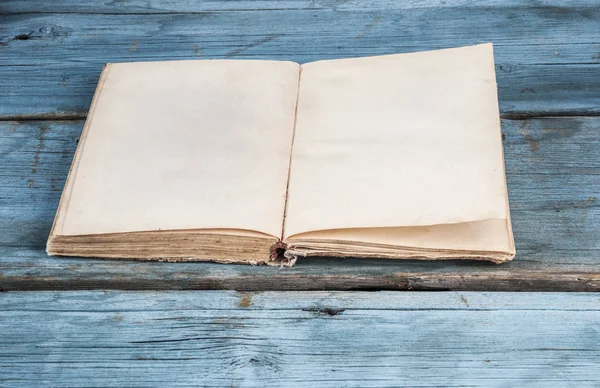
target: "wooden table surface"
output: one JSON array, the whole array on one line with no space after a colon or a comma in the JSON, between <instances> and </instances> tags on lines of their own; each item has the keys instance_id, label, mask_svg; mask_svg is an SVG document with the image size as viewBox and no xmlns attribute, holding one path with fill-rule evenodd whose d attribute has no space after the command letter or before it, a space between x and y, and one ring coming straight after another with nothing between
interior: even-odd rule
<instances>
[{"instance_id":1,"label":"wooden table surface","mask_svg":"<svg viewBox=\"0 0 600 388\"><path fill-rule=\"evenodd\" d=\"M64 0L50 2L3 0L0 9L0 291L18 291L0 294L0 386L157 385L168 380L181 385L387 386L392 385L558 385L566 380L596 386L600 383L599 294L475 293L471 291L600 291L600 4L595 0L484 0L431 0L405 2L389 0L244 0L218 1L130 0L83 2ZM517 252L514 262L501 265L464 261L436 262L342 259L303 259L292 268L194 263L164 263L47 257L44 248L61 192L102 66L107 62L210 58L294 60L301 63L321 59L409 52L481 43L494 42L509 195ZM322 290L354 291L409 290L453 290L467 293L322 292ZM174 290L239 290L253 293L226 291L178 292ZM441 384L437 374L453 382Z\"/></svg>"},{"instance_id":2,"label":"wooden table surface","mask_svg":"<svg viewBox=\"0 0 600 388\"><path fill-rule=\"evenodd\" d=\"M0 361L0 386L85 386L120 387L209 386L370 387L387 386L436 387L567 387L598 387L600 383L600 303L598 293L506 293L456 292L434 293L382 292L286 292L242 293L231 291L169 291L165 292L87 291L51 292L10 292L0 299L0 323L16 322L4 328Z\"/></svg>"}]
</instances>

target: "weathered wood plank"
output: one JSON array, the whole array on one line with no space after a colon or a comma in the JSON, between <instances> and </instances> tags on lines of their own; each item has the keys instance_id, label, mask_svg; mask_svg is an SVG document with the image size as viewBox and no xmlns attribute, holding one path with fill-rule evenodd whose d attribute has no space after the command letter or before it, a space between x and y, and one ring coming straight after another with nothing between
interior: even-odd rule
<instances>
[{"instance_id":1,"label":"weathered wood plank","mask_svg":"<svg viewBox=\"0 0 600 388\"><path fill-rule=\"evenodd\" d=\"M523 293L372 293L314 292L288 293L182 292L100 292L65 292L7 293L0 295L0 329L3 334L0 358L0 384L10 386L265 386L320 387L343 386L535 386L546 387L572 385L594 387L600 383L600 304L597 294Z\"/></svg>"},{"instance_id":2,"label":"weathered wood plank","mask_svg":"<svg viewBox=\"0 0 600 388\"><path fill-rule=\"evenodd\" d=\"M600 114L600 6L594 1L497 2L429 1L416 7L411 3L383 1L371 2L306 1L174 2L113 2L99 5L79 4L64 0L43 5L38 2L6 2L0 11L0 57L0 118L7 119L24 117L35 118L85 117L103 63L107 62L210 58L284 59L304 62L321 59L406 52L472 44L489 41L496 45L497 70L501 108L505 117L557 114Z\"/></svg>"},{"instance_id":3,"label":"weathered wood plank","mask_svg":"<svg viewBox=\"0 0 600 388\"><path fill-rule=\"evenodd\" d=\"M243 0L227 1L209 0L200 2L193 0L163 0L80 2L76 0L61 0L50 2L46 2L42 0L31 0L24 2L17 0L4 0L0 10L2 14L47 13L123 14L181 13L226 12L276 10L292 10L296 11L311 10L337 10L370 12L375 11L406 10L447 9L470 7L493 8L513 7L532 8L541 8L552 14L563 14L573 12L582 12L599 4L594 0L565 0L559 3L554 0L482 0L474 3L470 0L422 0L417 3L413 2L400 2L392 0L351 1L313 0Z\"/></svg>"},{"instance_id":4,"label":"weathered wood plank","mask_svg":"<svg viewBox=\"0 0 600 388\"><path fill-rule=\"evenodd\" d=\"M600 290L600 206L598 202L600 191L600 117L573 117L520 120L502 120L509 192L518 255L513 262L503 265L457 261L439 262L341 259L303 259L295 267L286 269L203 263L157 263L47 257L43 250L82 125L83 121L49 122L0 122L0 153L4 162L0 174L0 288L5 290L118 288L123 289L226 289L251 290L388 289L522 290L554 290L585 291Z\"/></svg>"}]
</instances>

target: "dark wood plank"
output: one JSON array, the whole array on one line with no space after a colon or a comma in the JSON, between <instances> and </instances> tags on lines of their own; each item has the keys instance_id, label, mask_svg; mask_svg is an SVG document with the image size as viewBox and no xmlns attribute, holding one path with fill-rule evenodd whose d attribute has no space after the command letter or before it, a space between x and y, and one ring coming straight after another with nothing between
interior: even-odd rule
<instances>
[{"instance_id":1,"label":"dark wood plank","mask_svg":"<svg viewBox=\"0 0 600 388\"><path fill-rule=\"evenodd\" d=\"M0 122L0 152L3 162L0 179L0 290L86 289L101 288L134 289L223 289L256 290L386 289L521 290L556 290L585 291L600 290L600 146L600 117L571 117L521 120L502 120L509 192L518 255L513 262L502 265L462 261L436 262L342 259L302 259L292 268L280 268L204 263L164 263L49 257L44 253L45 243L83 123L79 121Z\"/></svg>"},{"instance_id":2,"label":"dark wood plank","mask_svg":"<svg viewBox=\"0 0 600 388\"><path fill-rule=\"evenodd\" d=\"M491 0L473 3L460 0L444 1L427 1L419 4L388 1L291 1L179 2L171 1L84 3L63 0L50 3L7 1L0 6L0 119L45 118L84 118L102 67L106 62L209 58L283 59L304 62L320 59L407 52L472 44L489 41L495 43L500 102L504 118L554 114L600 115L600 5L595 1L565 1L552 0L536 3L515 0L503 3Z\"/></svg>"},{"instance_id":3,"label":"dark wood plank","mask_svg":"<svg viewBox=\"0 0 600 388\"><path fill-rule=\"evenodd\" d=\"M282 292L252 293L220 292L99 292L78 292L6 293L0 296L0 329L3 333L0 384L8 386L85 386L288 386L293 387L458 386L598 386L600 382L600 305L597 294L527 293L406 293Z\"/></svg>"}]
</instances>

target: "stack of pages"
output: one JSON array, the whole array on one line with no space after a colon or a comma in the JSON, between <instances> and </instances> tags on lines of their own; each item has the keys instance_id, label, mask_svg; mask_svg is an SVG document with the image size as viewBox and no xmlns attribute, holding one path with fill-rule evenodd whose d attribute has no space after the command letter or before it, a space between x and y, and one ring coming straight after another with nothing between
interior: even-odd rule
<instances>
[{"instance_id":1,"label":"stack of pages","mask_svg":"<svg viewBox=\"0 0 600 388\"><path fill-rule=\"evenodd\" d=\"M321 256L409 259L473 259L503 262L515 257L506 186L492 44L416 53L321 61L301 65L283 61L239 60L202 60L109 64L104 68L68 177L47 247L48 254L178 261L201 260L252 263L293 263L298 257Z\"/></svg>"}]
</instances>

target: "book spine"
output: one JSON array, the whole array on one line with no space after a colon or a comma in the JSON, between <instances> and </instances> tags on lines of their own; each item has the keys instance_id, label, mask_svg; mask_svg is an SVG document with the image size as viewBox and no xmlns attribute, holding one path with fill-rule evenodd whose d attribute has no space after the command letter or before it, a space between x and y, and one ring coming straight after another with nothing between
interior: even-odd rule
<instances>
[{"instance_id":1,"label":"book spine","mask_svg":"<svg viewBox=\"0 0 600 388\"><path fill-rule=\"evenodd\" d=\"M294 251L290 249L291 247L281 241L279 241L272 245L270 249L270 260L268 263L269 265L285 267L290 267L294 265L296 261L298 256L294 254Z\"/></svg>"}]
</instances>

